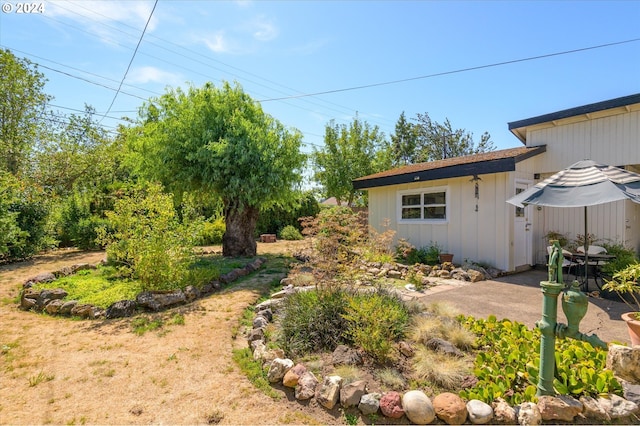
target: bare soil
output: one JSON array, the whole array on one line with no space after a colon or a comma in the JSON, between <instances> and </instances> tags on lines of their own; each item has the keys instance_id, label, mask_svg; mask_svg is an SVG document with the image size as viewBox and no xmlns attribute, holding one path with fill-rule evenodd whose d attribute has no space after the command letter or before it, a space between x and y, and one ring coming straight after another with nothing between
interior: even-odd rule
<instances>
[{"instance_id":1,"label":"bare soil","mask_svg":"<svg viewBox=\"0 0 640 426\"><path fill-rule=\"evenodd\" d=\"M173 310L149 316L164 320L163 328L140 335L133 333L132 318L113 320L74 320L21 311L15 302L23 281L34 275L79 263L96 263L104 257L104 252L84 252L65 250L39 256L31 260L0 267L0 423L5 424L345 424L343 414L337 410L328 411L311 402L306 404L294 400L291 390L279 389L282 399L274 400L253 386L231 359L233 349L247 344L241 337L235 337L243 310L254 302L275 277L268 265L222 292ZM290 253L304 243L279 242L258 245L258 253ZM177 312L184 316L184 326L170 323Z\"/></svg>"}]
</instances>

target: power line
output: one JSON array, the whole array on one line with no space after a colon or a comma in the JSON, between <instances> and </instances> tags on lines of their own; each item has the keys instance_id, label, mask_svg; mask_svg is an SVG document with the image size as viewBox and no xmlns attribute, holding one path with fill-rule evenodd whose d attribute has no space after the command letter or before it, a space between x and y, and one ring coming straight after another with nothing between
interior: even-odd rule
<instances>
[{"instance_id":1,"label":"power line","mask_svg":"<svg viewBox=\"0 0 640 426\"><path fill-rule=\"evenodd\" d=\"M145 33L147 29L156 7L159 0L155 0L154 5L150 13L141 35L139 39L130 61L125 72L117 90L111 103L109 107L103 116L100 120L100 122L105 118L110 111L113 106L118 95L119 94L125 79L129 71Z\"/></svg>"},{"instance_id":2,"label":"power line","mask_svg":"<svg viewBox=\"0 0 640 426\"><path fill-rule=\"evenodd\" d=\"M623 41L615 42L588 47L541 55L488 64L437 73L414 77L370 84L337 89L291 96L277 98L263 99L258 102L265 102L285 100L313 96L365 89L369 88L395 84L429 78L466 72L495 67L517 63L564 55L591 50L640 41L640 37Z\"/></svg>"}]
</instances>

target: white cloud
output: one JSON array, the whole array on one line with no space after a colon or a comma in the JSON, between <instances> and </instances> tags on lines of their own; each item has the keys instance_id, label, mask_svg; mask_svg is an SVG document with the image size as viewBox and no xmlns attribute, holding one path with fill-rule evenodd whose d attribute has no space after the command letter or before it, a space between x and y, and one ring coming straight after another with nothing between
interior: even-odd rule
<instances>
[{"instance_id":1,"label":"white cloud","mask_svg":"<svg viewBox=\"0 0 640 426\"><path fill-rule=\"evenodd\" d=\"M127 82L131 84L162 83L165 86L177 86L183 83L183 79L181 75L169 72L150 66L135 67L130 71L127 77Z\"/></svg>"},{"instance_id":2,"label":"white cloud","mask_svg":"<svg viewBox=\"0 0 640 426\"><path fill-rule=\"evenodd\" d=\"M219 53L226 53L230 51L230 47L227 39L225 35L224 31L221 30L214 33L202 36L199 37L199 40L205 44L208 48L214 52Z\"/></svg>"},{"instance_id":3,"label":"white cloud","mask_svg":"<svg viewBox=\"0 0 640 426\"><path fill-rule=\"evenodd\" d=\"M277 37L279 32L277 27L271 22L259 18L251 23L250 22L250 26L253 27L252 32L253 38L261 42L273 40Z\"/></svg>"},{"instance_id":4,"label":"white cloud","mask_svg":"<svg viewBox=\"0 0 640 426\"><path fill-rule=\"evenodd\" d=\"M49 1L47 8L47 14L52 17L61 17L71 20L85 28L90 32L100 37L103 41L112 43L118 39L125 37L139 36L144 28L153 8L154 1L72 1ZM159 20L154 12L146 31L151 32L158 26Z\"/></svg>"}]
</instances>

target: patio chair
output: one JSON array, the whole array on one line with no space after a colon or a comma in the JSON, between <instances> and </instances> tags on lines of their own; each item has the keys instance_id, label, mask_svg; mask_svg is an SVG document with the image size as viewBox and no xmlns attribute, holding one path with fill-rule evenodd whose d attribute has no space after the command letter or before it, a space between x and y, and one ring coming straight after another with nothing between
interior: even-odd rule
<instances>
[{"instance_id":1,"label":"patio chair","mask_svg":"<svg viewBox=\"0 0 640 426\"><path fill-rule=\"evenodd\" d=\"M563 259L562 265L563 273L570 275L576 276L575 268L580 264L572 260L572 254L569 250L562 249ZM549 257L551 254L554 246L547 246L547 250ZM571 273L572 269L574 270L573 274Z\"/></svg>"},{"instance_id":2,"label":"patio chair","mask_svg":"<svg viewBox=\"0 0 640 426\"><path fill-rule=\"evenodd\" d=\"M588 264L589 271L588 276L593 279L599 289L601 290L602 284L598 282L599 277L602 280L600 276L600 269L604 264L602 260L593 260L589 259ZM588 255L591 256L592 255L607 254L607 250L603 246L591 245L588 248ZM581 268L585 268L585 259L578 258L576 260ZM585 249L583 245L576 248L578 253L585 253Z\"/></svg>"}]
</instances>

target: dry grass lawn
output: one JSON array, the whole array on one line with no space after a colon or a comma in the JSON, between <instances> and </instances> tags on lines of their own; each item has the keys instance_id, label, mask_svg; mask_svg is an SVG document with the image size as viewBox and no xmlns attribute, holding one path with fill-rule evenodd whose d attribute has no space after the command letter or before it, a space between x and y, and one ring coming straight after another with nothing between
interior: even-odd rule
<instances>
[{"instance_id":1,"label":"dry grass lawn","mask_svg":"<svg viewBox=\"0 0 640 426\"><path fill-rule=\"evenodd\" d=\"M19 310L15 302L22 282L28 277L76 263L100 261L104 252L59 251L24 262L0 267L0 423L5 424L276 424L345 424L341 416L310 405L302 404L285 395L278 401L269 398L254 387L231 360L232 349L247 343L233 337L243 310L258 299L261 290L276 277L266 267L223 292L170 311L149 318L163 321L162 328L139 335L133 332L132 319L82 321L52 317ZM258 253L294 251L297 246L287 241L273 244L259 244ZM177 313L184 316L184 324L170 324Z\"/></svg>"}]
</instances>

